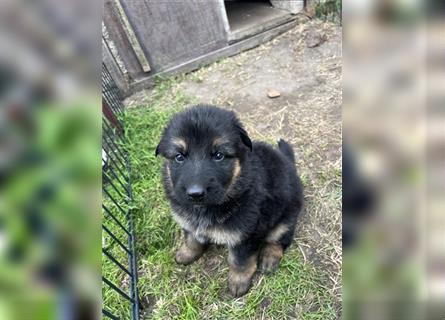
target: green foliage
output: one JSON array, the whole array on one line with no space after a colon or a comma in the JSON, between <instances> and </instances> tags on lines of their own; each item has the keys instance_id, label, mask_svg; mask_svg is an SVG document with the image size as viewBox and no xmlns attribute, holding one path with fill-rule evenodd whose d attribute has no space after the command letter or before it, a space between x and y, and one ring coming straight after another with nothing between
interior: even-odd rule
<instances>
[{"instance_id":1,"label":"green foliage","mask_svg":"<svg viewBox=\"0 0 445 320\"><path fill-rule=\"evenodd\" d=\"M343 19L342 18L342 0L328 0L324 1L318 1L316 5L315 6L315 11L316 17L321 19L334 21Z\"/></svg>"},{"instance_id":2,"label":"green foliage","mask_svg":"<svg viewBox=\"0 0 445 320\"><path fill-rule=\"evenodd\" d=\"M1 237L0 274L0 319L56 319L56 308L62 289L91 301L100 294L97 290L85 282L98 278L100 271L100 162L100 143L99 100L69 105L40 105L27 109L28 113L5 122L10 144L5 146L11 148L5 154L8 161L1 164L8 169L2 172L2 183L0 183L0 233ZM57 272L62 275L63 281L49 281L43 275L49 266L57 266ZM82 236L78 237L81 229Z\"/></svg>"}]
</instances>

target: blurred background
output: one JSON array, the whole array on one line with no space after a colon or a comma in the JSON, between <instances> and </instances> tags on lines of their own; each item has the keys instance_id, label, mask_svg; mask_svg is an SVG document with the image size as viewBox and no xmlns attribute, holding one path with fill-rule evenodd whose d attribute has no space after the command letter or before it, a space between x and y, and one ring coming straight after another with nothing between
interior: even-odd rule
<instances>
[{"instance_id":1,"label":"blurred background","mask_svg":"<svg viewBox=\"0 0 445 320\"><path fill-rule=\"evenodd\" d=\"M100 252L101 238L100 219L101 183L100 128L100 26L101 4L83 1L7 1L0 1L0 319L85 319L100 315Z\"/></svg>"},{"instance_id":2,"label":"blurred background","mask_svg":"<svg viewBox=\"0 0 445 320\"><path fill-rule=\"evenodd\" d=\"M443 319L445 295L445 200L444 196L445 184L445 111L444 106L445 54L444 11L443 2L399 1L347 1L343 3L344 38L343 119L343 301L345 319Z\"/></svg>"},{"instance_id":3,"label":"blurred background","mask_svg":"<svg viewBox=\"0 0 445 320\"><path fill-rule=\"evenodd\" d=\"M444 107L445 61L444 2L422 2L418 0L346 0L343 5L344 46L343 113L343 233L344 241L343 264L343 318L348 319L443 319L445 295L445 145L445 111ZM0 319L92 318L100 316L100 204L101 164L100 129L101 3L45 0L32 2L6 0L0 1Z\"/></svg>"}]
</instances>

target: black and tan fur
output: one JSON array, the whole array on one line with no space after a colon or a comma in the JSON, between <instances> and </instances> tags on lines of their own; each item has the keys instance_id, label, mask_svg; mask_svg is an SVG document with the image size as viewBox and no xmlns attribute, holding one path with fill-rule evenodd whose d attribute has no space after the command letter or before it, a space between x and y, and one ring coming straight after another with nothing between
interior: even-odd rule
<instances>
[{"instance_id":1,"label":"black and tan fur","mask_svg":"<svg viewBox=\"0 0 445 320\"><path fill-rule=\"evenodd\" d=\"M247 293L259 259L259 268L264 272L274 271L278 266L285 250L292 242L297 217L302 207L303 201L302 187L295 168L293 151L289 144L282 140L278 141L278 148L259 142L252 142L234 113L216 107L199 105L191 108L174 116L164 131L156 152L166 158L163 167L163 178L166 194L171 204L174 219L180 224L184 231L184 242L176 254L176 262L189 265L203 254L208 244L213 243L227 246L229 250L229 288L232 294L237 297Z\"/></svg>"}]
</instances>

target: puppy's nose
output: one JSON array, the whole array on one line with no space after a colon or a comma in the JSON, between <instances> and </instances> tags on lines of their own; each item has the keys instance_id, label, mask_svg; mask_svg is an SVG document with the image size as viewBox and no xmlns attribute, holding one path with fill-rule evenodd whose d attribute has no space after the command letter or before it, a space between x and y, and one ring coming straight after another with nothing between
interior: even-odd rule
<instances>
[{"instance_id":1,"label":"puppy's nose","mask_svg":"<svg viewBox=\"0 0 445 320\"><path fill-rule=\"evenodd\" d=\"M189 187L188 187L186 191L188 196L195 200L202 198L205 194L205 191L203 187L199 185L193 185Z\"/></svg>"}]
</instances>

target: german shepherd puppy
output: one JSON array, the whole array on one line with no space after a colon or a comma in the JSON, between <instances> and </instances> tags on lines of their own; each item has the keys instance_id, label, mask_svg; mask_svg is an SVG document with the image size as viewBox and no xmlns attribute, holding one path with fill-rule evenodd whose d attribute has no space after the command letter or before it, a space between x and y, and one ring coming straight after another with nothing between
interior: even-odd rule
<instances>
[{"instance_id":1,"label":"german shepherd puppy","mask_svg":"<svg viewBox=\"0 0 445 320\"><path fill-rule=\"evenodd\" d=\"M213 243L227 246L229 251L229 288L232 295L236 297L242 296L248 291L259 260L260 269L264 272L276 271L285 250L292 242L297 217L302 208L303 198L302 186L296 171L294 154L290 145L282 139L278 143L278 149L261 142L252 142L234 112L212 106L198 105L175 115L164 130L161 140L156 149L156 155L162 155L165 159L162 172L166 195L170 202L174 219L180 224L184 233L184 242L176 254L176 263L187 265L201 257L209 243Z\"/></svg>"}]
</instances>

